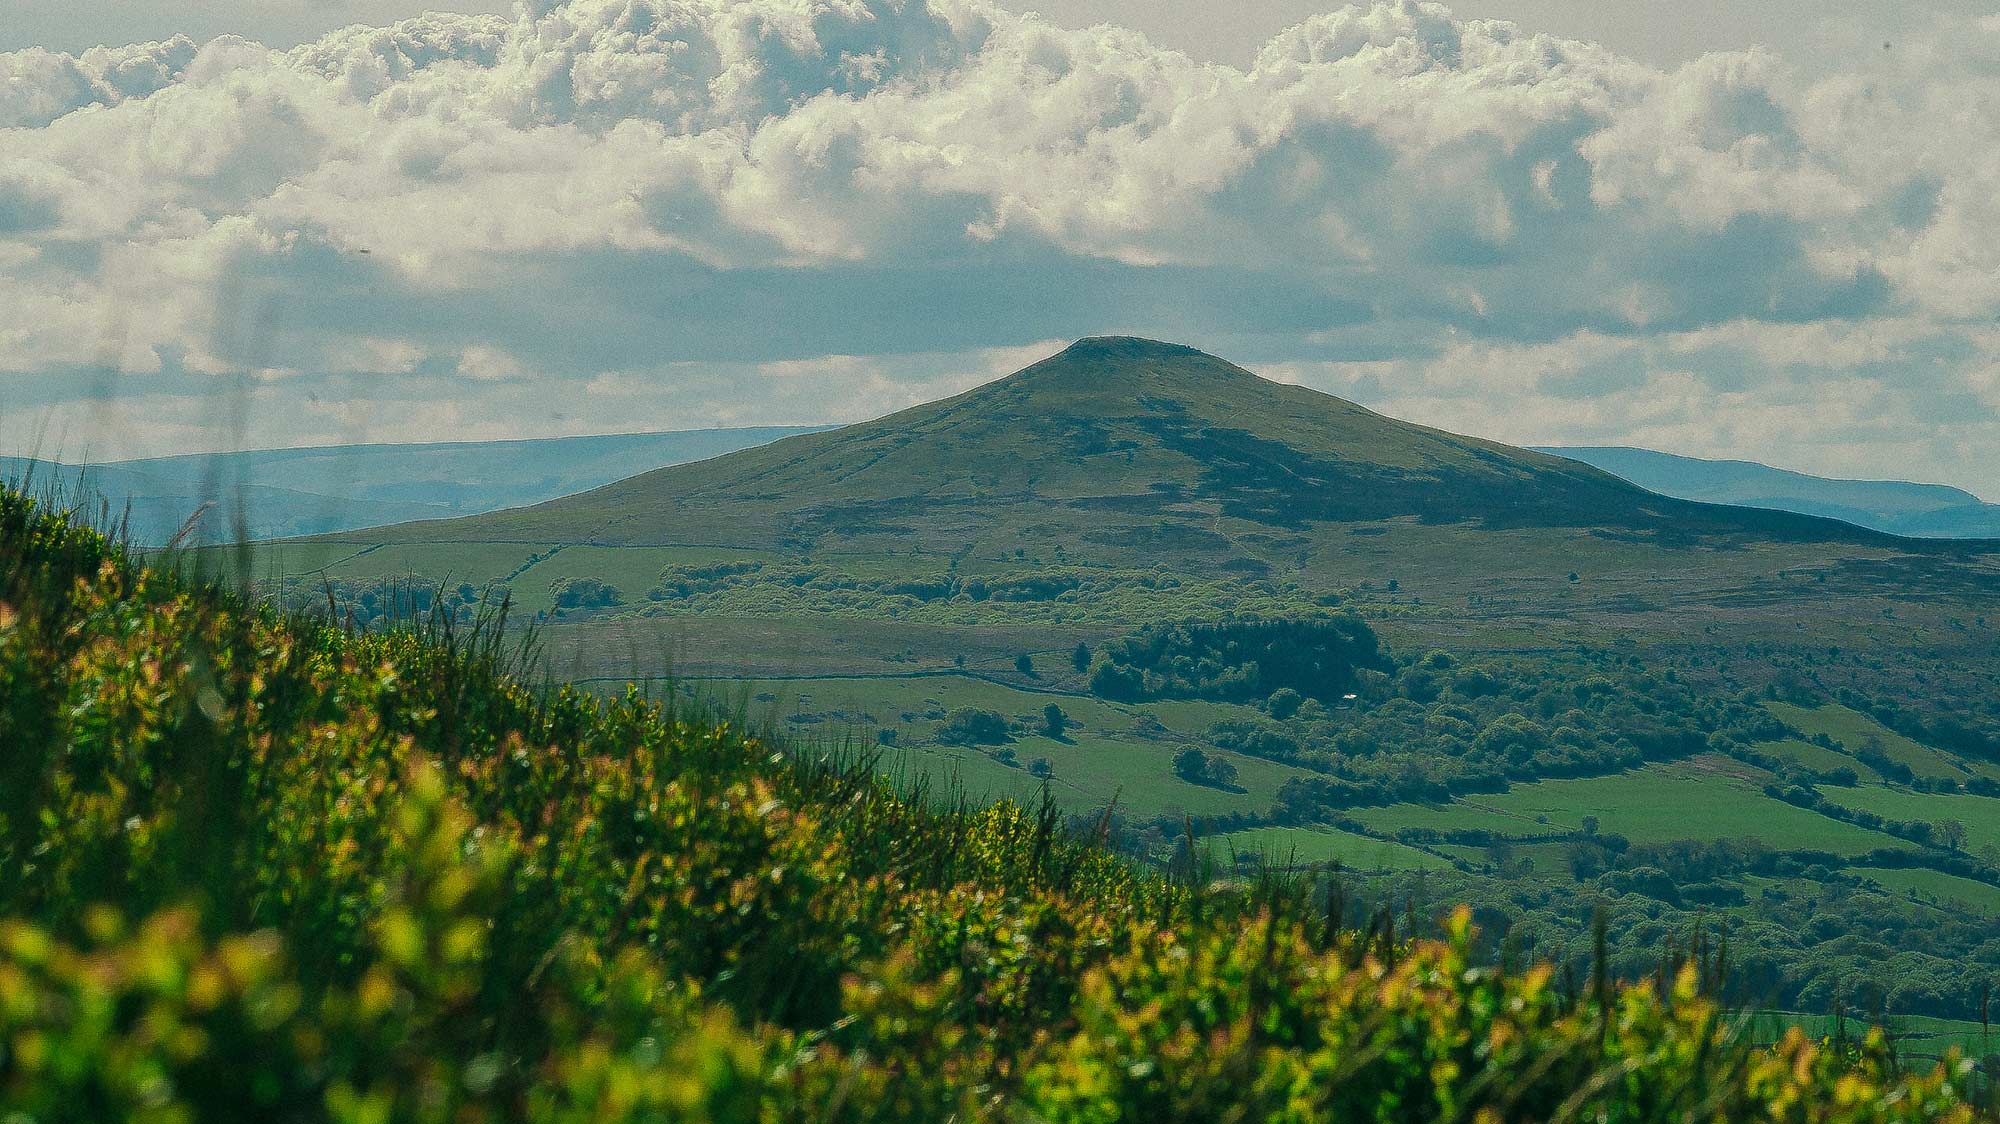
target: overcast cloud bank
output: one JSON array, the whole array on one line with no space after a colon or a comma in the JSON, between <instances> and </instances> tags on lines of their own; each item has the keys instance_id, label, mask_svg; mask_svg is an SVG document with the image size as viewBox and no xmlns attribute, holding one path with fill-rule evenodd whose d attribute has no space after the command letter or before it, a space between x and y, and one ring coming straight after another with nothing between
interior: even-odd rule
<instances>
[{"instance_id":1,"label":"overcast cloud bank","mask_svg":"<svg viewBox=\"0 0 2000 1124\"><path fill-rule=\"evenodd\" d=\"M523 5L516 17L437 16L344 31L284 53L235 39L0 55L0 440L19 445L45 424L52 441L104 455L226 443L466 437L860 418L972 385L1077 334L1121 330L1178 339L1415 420L1526 443L1625 443L1754 457L1821 472L1930 477L2000 496L2000 66L2000 20L1975 23L1809 78L1764 51L1708 56L1667 73L1600 49L1408 2L1330 12L1276 36L1248 70L1195 62L1121 29L1069 31L972 0L582 0Z\"/></svg>"}]
</instances>

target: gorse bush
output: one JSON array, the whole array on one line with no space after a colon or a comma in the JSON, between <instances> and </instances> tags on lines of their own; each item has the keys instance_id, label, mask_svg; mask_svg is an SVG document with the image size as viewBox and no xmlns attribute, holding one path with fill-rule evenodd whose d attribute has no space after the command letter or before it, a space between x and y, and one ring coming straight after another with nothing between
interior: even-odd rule
<instances>
[{"instance_id":1,"label":"gorse bush","mask_svg":"<svg viewBox=\"0 0 2000 1124\"><path fill-rule=\"evenodd\" d=\"M262 608L187 578L140 568L100 537L11 494L0 496L0 1061L0 1120L652 1121L1763 1120L1773 1121L1972 1120L1956 1061L1925 1075L1901 1075L1880 1040L1841 1050L1794 1035L1770 1051L1747 1046L1687 971L1676 986L1565 992L1545 969L1505 974L1476 965L1463 913L1434 942L1341 932L1306 885L1270 881L1234 891L1153 877L1060 830L1056 813L895 794L857 757L781 749L714 714L521 684L499 629L441 614L424 628L362 635Z\"/></svg>"}]
</instances>

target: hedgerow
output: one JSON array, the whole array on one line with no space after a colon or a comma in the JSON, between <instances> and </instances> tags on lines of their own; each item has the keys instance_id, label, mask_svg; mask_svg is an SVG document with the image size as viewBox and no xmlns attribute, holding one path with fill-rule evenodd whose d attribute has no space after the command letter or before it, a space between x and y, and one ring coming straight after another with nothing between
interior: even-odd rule
<instances>
[{"instance_id":1,"label":"hedgerow","mask_svg":"<svg viewBox=\"0 0 2000 1124\"><path fill-rule=\"evenodd\" d=\"M1753 1048L1686 970L1672 986L1556 988L1547 969L1505 973L1480 965L1463 911L1433 941L1340 931L1308 885L1205 886L1146 874L1062 828L1053 812L891 790L858 755L781 746L723 715L631 695L605 703L568 687L530 688L503 628L442 613L422 628L363 634L255 605L224 588L135 562L102 537L9 493L0 502L0 1120L654 1121L1865 1121L1972 1120L1961 1063L1904 1074L1879 1036L1853 1049L1792 1034L1773 1049Z\"/></svg>"}]
</instances>

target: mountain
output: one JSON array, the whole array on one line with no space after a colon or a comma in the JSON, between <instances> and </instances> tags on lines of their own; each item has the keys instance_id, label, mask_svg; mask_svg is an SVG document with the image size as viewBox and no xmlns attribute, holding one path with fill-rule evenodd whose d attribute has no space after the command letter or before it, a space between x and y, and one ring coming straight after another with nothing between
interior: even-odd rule
<instances>
[{"instance_id":1,"label":"mountain","mask_svg":"<svg viewBox=\"0 0 2000 1124\"><path fill-rule=\"evenodd\" d=\"M194 541L230 541L236 537L239 515L250 539L290 537L479 512L532 503L598 486L654 468L707 458L808 431L812 427L759 427L511 441L355 445L185 455L82 466L20 458L0 459L0 479L52 485L67 498L95 509L106 504L114 516L129 508L131 539L146 546L165 543L207 505Z\"/></svg>"},{"instance_id":2,"label":"mountain","mask_svg":"<svg viewBox=\"0 0 2000 1124\"><path fill-rule=\"evenodd\" d=\"M949 552L1015 546L1023 538L1064 542L1068 556L1123 562L1134 554L1223 557L1267 553L1266 546L1328 525L1398 521L1489 529L1580 528L1668 545L1745 540L1880 543L1873 532L1801 515L1699 504L1653 494L1603 471L1566 459L1397 421L1317 391L1270 382L1194 348L1113 336L1084 339L1057 355L967 394L872 421L647 474L537 506L416 529L428 537L458 540L535 539L623 545L712 542L794 549L863 549L898 545Z\"/></svg>"},{"instance_id":3,"label":"mountain","mask_svg":"<svg viewBox=\"0 0 2000 1124\"><path fill-rule=\"evenodd\" d=\"M377 631L414 613L474 624L482 607L529 621L546 673L609 696L664 683L829 746L865 747L887 774L941 793L1050 799L1090 825L1120 823L1136 853L1178 863L1204 835L1215 852L1381 873L1426 870L1428 892L1477 904L1490 931L1519 933L1587 973L1594 941L1578 921L1608 902L1604 950L1621 971L1651 971L1660 933L1694 933L1721 915L1759 1006L1809 1010L1864 977L1884 1009L1966 1020L1980 1012L1968 980L2000 970L1990 937L2000 906L2000 841L2000 543L1900 538L1832 519L1664 497L1581 462L1411 425L1176 345L1090 338L996 383L880 419L643 474L532 507L214 552L284 604Z\"/></svg>"},{"instance_id":4,"label":"mountain","mask_svg":"<svg viewBox=\"0 0 2000 1124\"><path fill-rule=\"evenodd\" d=\"M1708 460L1639 448L1613 447L1541 447L1539 451L1586 463L1660 494L1691 500L1782 510L1836 519L1896 535L1949 538L2000 538L2000 505L1985 503L1969 492L1949 486L1906 482L1825 478L1742 460Z\"/></svg>"}]
</instances>

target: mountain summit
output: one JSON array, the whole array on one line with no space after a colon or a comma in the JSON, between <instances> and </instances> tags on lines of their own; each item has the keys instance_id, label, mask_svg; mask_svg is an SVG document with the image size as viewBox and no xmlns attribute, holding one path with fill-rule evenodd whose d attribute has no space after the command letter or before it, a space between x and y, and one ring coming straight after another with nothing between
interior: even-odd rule
<instances>
[{"instance_id":1,"label":"mountain summit","mask_svg":"<svg viewBox=\"0 0 2000 1124\"><path fill-rule=\"evenodd\" d=\"M1239 370L1189 346L1129 336L1093 336L1080 339L1047 362L1064 359L1080 362L1112 360L1169 362L1206 359L1234 370Z\"/></svg>"},{"instance_id":2,"label":"mountain summit","mask_svg":"<svg viewBox=\"0 0 2000 1124\"><path fill-rule=\"evenodd\" d=\"M1481 530L1562 529L1670 546L1723 545L1754 540L1894 542L1857 528L1788 513L1744 510L1667 499L1578 462L1398 421L1317 391L1272 382L1191 347L1127 337L1091 337L1007 377L955 397L867 422L643 475L539 506L435 525L433 538L591 542L617 545L725 542L785 549L904 550L1006 552L1028 543L1062 544L1070 557L1123 561L1170 556L1228 557L1271 553L1273 543L1299 544L1334 528L1386 523Z\"/></svg>"}]
</instances>

